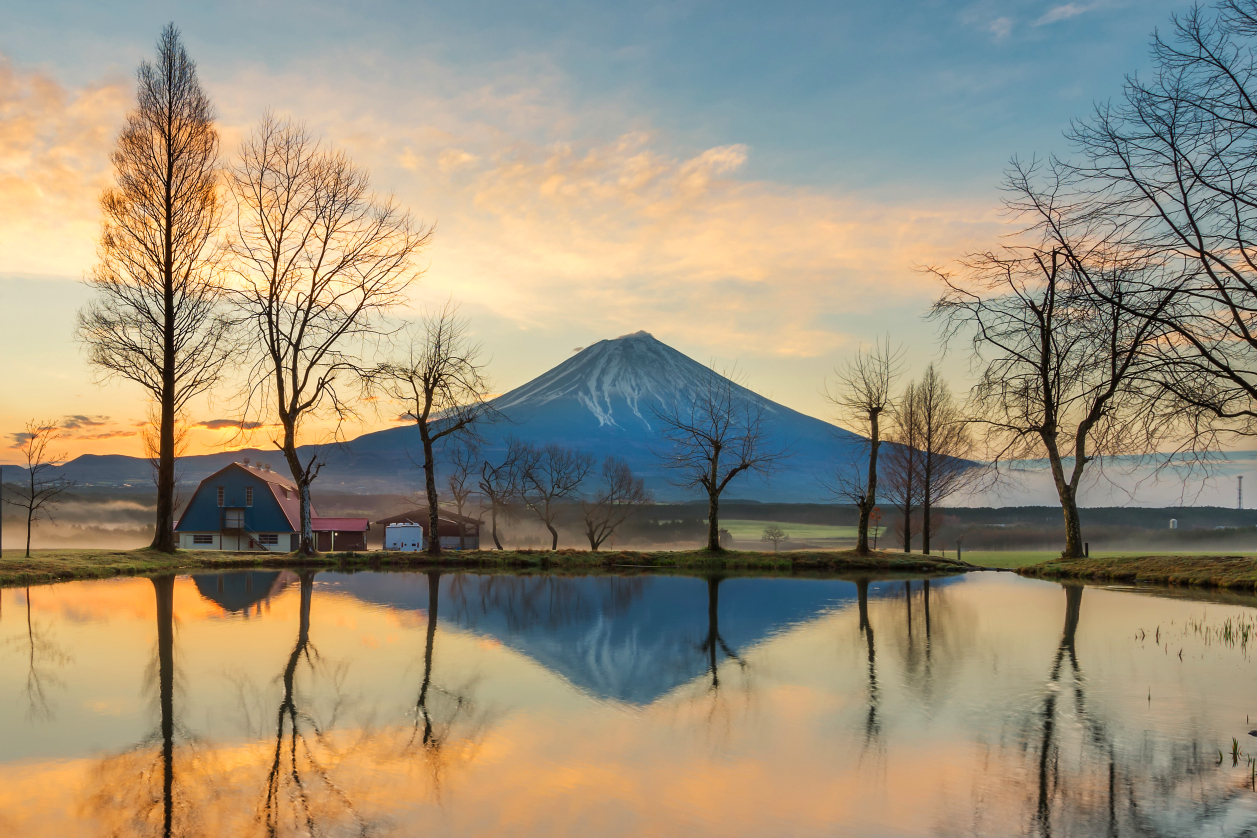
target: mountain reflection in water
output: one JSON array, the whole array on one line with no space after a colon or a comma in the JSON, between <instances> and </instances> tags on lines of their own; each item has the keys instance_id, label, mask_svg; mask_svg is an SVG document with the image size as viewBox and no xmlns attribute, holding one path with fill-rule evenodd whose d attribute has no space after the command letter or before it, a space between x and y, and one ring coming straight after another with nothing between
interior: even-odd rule
<instances>
[{"instance_id":1,"label":"mountain reflection in water","mask_svg":"<svg viewBox=\"0 0 1257 838\"><path fill-rule=\"evenodd\" d=\"M1248 751L1253 672L1248 649L1229 626L1255 623L1250 601L1208 602L1033 581L995 574L928 580L513 576L439 572L334 574L309 570L113 580L0 591L0 699L7 709L0 746L0 835L235 836L474 834L1237 836L1257 831L1257 798Z\"/></svg>"}]
</instances>

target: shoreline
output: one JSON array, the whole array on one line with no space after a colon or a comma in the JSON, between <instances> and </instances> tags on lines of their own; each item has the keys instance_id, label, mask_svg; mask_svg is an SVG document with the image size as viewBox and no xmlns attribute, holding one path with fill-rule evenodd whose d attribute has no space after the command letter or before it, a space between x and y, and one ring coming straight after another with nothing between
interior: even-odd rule
<instances>
[{"instance_id":1,"label":"shoreline","mask_svg":"<svg viewBox=\"0 0 1257 838\"><path fill-rule=\"evenodd\" d=\"M1167 555L1146 555L1132 557L1106 558L1055 559L1015 569L1020 576L1056 581L1073 580L1085 582L1139 584L1247 591L1257 590L1257 559L1250 555L1187 556Z\"/></svg>"},{"instance_id":2,"label":"shoreline","mask_svg":"<svg viewBox=\"0 0 1257 838\"><path fill-rule=\"evenodd\" d=\"M0 588L108 578L199 571L300 568L349 571L362 570L483 570L504 572L651 573L736 571L780 573L784 575L822 573L950 574L988 569L950 559L879 551L860 557L852 551L807 551L780 553L731 550L716 554L705 551L612 551L562 550L448 551L435 560L425 554L376 551L321 554L313 557L299 557L294 554L230 553L215 551L179 551L170 555L143 548L134 550L39 550L30 558L6 555L0 558Z\"/></svg>"}]
</instances>

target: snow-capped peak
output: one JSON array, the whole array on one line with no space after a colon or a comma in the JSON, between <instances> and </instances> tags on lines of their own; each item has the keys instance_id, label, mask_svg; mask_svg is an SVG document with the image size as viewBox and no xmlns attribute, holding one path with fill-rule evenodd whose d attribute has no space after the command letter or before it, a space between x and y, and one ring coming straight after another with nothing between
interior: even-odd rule
<instances>
[{"instance_id":1,"label":"snow-capped peak","mask_svg":"<svg viewBox=\"0 0 1257 838\"><path fill-rule=\"evenodd\" d=\"M652 403L669 404L707 384L715 372L663 343L643 330L610 340L602 340L582 350L546 373L497 399L494 406L504 411L527 405L538 406L563 399L574 400L595 415L600 426L624 426L625 421L635 420L649 427Z\"/></svg>"}]
</instances>

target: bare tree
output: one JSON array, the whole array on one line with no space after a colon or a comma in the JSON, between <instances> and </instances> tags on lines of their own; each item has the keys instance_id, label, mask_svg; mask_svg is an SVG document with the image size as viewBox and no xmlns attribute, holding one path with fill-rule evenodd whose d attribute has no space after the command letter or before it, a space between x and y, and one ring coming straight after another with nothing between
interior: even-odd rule
<instances>
[{"instance_id":1,"label":"bare tree","mask_svg":"<svg viewBox=\"0 0 1257 838\"><path fill-rule=\"evenodd\" d=\"M449 454L449 471L446 478L447 486L459 518L459 550L466 550L466 526L463 519L467 517L464 510L468 508L471 498L478 493L476 478L482 461L478 449L463 441L453 447Z\"/></svg>"},{"instance_id":2,"label":"bare tree","mask_svg":"<svg viewBox=\"0 0 1257 838\"><path fill-rule=\"evenodd\" d=\"M878 458L881 444L880 424L882 416L891 406L891 392L902 366L902 348L892 348L888 342L877 341L872 348L861 351L835 372L835 380L825 393L829 401L837 407L844 418L853 423L867 438L867 476L863 481L863 494L854 498L859 512L856 551L861 554L869 553L869 517L877 499Z\"/></svg>"},{"instance_id":3,"label":"bare tree","mask_svg":"<svg viewBox=\"0 0 1257 838\"><path fill-rule=\"evenodd\" d=\"M87 282L97 295L78 315L77 335L88 347L88 361L108 378L118 377L137 383L148 392L158 409L157 498L154 549L174 552L176 420L193 399L212 389L233 351L230 322L220 312L222 290L216 270L220 250L214 244L220 225L218 141L212 105L198 82L195 63L188 57L176 28L169 24L159 37L157 63L142 62L138 71L137 107L128 115L111 158L115 171L115 185L104 190L101 201L103 220L98 250L99 260Z\"/></svg>"},{"instance_id":4,"label":"bare tree","mask_svg":"<svg viewBox=\"0 0 1257 838\"><path fill-rule=\"evenodd\" d=\"M780 544L789 539L788 534L777 524L770 524L763 529L761 540L770 542L772 543L774 552L778 551Z\"/></svg>"},{"instance_id":5,"label":"bare tree","mask_svg":"<svg viewBox=\"0 0 1257 838\"><path fill-rule=\"evenodd\" d=\"M882 456L881 481L884 496L898 509L901 517L897 527L902 537L903 552L911 553L912 540L920 526L916 516L923 494L923 477L922 426L918 388L915 382L910 382L900 397L893 405L889 415L890 425L887 437L888 445Z\"/></svg>"},{"instance_id":6,"label":"bare tree","mask_svg":"<svg viewBox=\"0 0 1257 838\"><path fill-rule=\"evenodd\" d=\"M601 466L601 482L592 497L581 501L586 536L589 541L591 550L597 551L605 541L613 535L616 529L641 508L653 502L653 497L641 478L635 477L628 463L613 456L608 456Z\"/></svg>"},{"instance_id":7,"label":"bare tree","mask_svg":"<svg viewBox=\"0 0 1257 838\"><path fill-rule=\"evenodd\" d=\"M521 459L521 497L526 507L533 511L552 536L552 550L558 550L557 524L563 510L563 504L577 497L583 483L593 469L596 458L591 454L551 443L534 449Z\"/></svg>"},{"instance_id":8,"label":"bare tree","mask_svg":"<svg viewBox=\"0 0 1257 838\"><path fill-rule=\"evenodd\" d=\"M343 153L321 147L302 126L267 115L242 146L240 163L229 173L236 214L232 250L236 281L230 295L251 339L254 361L247 373L246 413L272 420L280 427L279 439L272 440L284 456L300 494L301 537L299 551L307 555L315 553L311 522L310 486L323 466L316 452L303 462L296 449L306 420L329 417L337 427L355 411L343 388L362 381L364 345L385 330L380 316L406 300L406 291L418 275L410 262L430 240L431 229L418 224L391 199L382 199L369 192L369 176Z\"/></svg>"},{"instance_id":9,"label":"bare tree","mask_svg":"<svg viewBox=\"0 0 1257 838\"><path fill-rule=\"evenodd\" d=\"M468 337L468 321L457 316L455 307L449 303L407 330L405 358L384 363L370 373L371 386L380 390L391 400L405 406L404 418L413 420L420 434L430 532L427 551L431 556L440 556L439 529L439 505L434 447L440 440L457 435L477 440L476 425L493 411L487 403L490 386L481 357L483 348Z\"/></svg>"},{"instance_id":10,"label":"bare tree","mask_svg":"<svg viewBox=\"0 0 1257 838\"><path fill-rule=\"evenodd\" d=\"M1040 242L977 254L963 261L960 276L936 270L946 289L931 313L944 321L948 337L964 332L971 337L972 357L982 373L971 394L973 422L986 430L987 459L996 467L1008 460L1043 456L1048 460L1064 516L1066 542L1063 556L1080 557L1083 553L1077 494L1088 466L1101 456L1154 451L1167 426L1153 420L1149 383L1158 366L1150 356L1161 333L1154 318L1131 315L1132 300L1125 290L1157 270L1134 255L1073 237L1060 220L1066 210L1056 206L1055 183L1044 191L1031 186L1027 169L1014 168L1009 186L1018 197L1011 205L1028 213Z\"/></svg>"},{"instance_id":11,"label":"bare tree","mask_svg":"<svg viewBox=\"0 0 1257 838\"><path fill-rule=\"evenodd\" d=\"M709 509L707 550L714 552L724 551L719 539L719 498L733 479L745 473L770 474L788 453L771 439L773 428L764 401L729 377L711 368L704 381L698 384L688 399L682 398L655 408L654 415L660 425L659 434L662 445L658 453L665 467L674 473L673 484L686 489L702 489L707 496Z\"/></svg>"},{"instance_id":12,"label":"bare tree","mask_svg":"<svg viewBox=\"0 0 1257 838\"><path fill-rule=\"evenodd\" d=\"M918 440L921 478L922 536L922 552L929 555L935 526L932 514L933 507L972 484L983 471L969 459L974 448L968 422L953 397L950 388L931 362L914 391L919 428Z\"/></svg>"},{"instance_id":13,"label":"bare tree","mask_svg":"<svg viewBox=\"0 0 1257 838\"><path fill-rule=\"evenodd\" d=\"M24 510L26 517L26 542L25 557L30 558L31 533L34 523L41 519L51 520L61 495L74 485L72 481L54 474L53 470L63 464L66 455L50 451L49 447L59 436L60 425L57 421L27 421L25 433L20 434L21 442L16 446L26 461L26 478L24 482L15 486L14 497L5 498L4 502Z\"/></svg>"},{"instance_id":14,"label":"bare tree","mask_svg":"<svg viewBox=\"0 0 1257 838\"><path fill-rule=\"evenodd\" d=\"M498 531L499 517L510 518L514 514L512 504L520 498L526 461L532 454L533 448L513 437L508 437L506 450L500 462L492 462L487 459L481 463L478 485L479 492L489 504L492 537L497 550L503 550Z\"/></svg>"}]
</instances>

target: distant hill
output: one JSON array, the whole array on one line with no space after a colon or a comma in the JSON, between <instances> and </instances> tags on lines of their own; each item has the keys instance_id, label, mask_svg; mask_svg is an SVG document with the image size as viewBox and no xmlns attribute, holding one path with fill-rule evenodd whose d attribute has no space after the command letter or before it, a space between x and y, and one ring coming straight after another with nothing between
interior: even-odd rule
<instances>
[{"instance_id":1,"label":"distant hill","mask_svg":"<svg viewBox=\"0 0 1257 838\"><path fill-rule=\"evenodd\" d=\"M493 405L505 419L485 428L487 454L491 457L505 449L505 438L511 435L540 444L555 442L588 451L600 459L611 453L628 461L662 500L680 500L690 496L670 484L652 450L658 440L654 408L678 403L716 373L643 331L591 345L540 376L494 400ZM739 386L742 397L762 404L772 421L773 444L788 447L792 455L771 479L739 478L729 489L731 497L766 499L788 502L818 502L830 500L816 479L823 466L842 461L862 442L862 437L786 407ZM415 464L420 448L417 429L410 425L365 434L346 444L322 447L327 464L316 485L323 490L367 492L409 492L421 485ZM151 469L146 459L116 455L82 455L64 466L63 473L84 486L151 486ZM255 462L269 462L277 471L287 471L276 450L254 448L183 458L178 465L184 482L195 483L227 464L248 457ZM7 467L6 476L20 470Z\"/></svg>"}]
</instances>

